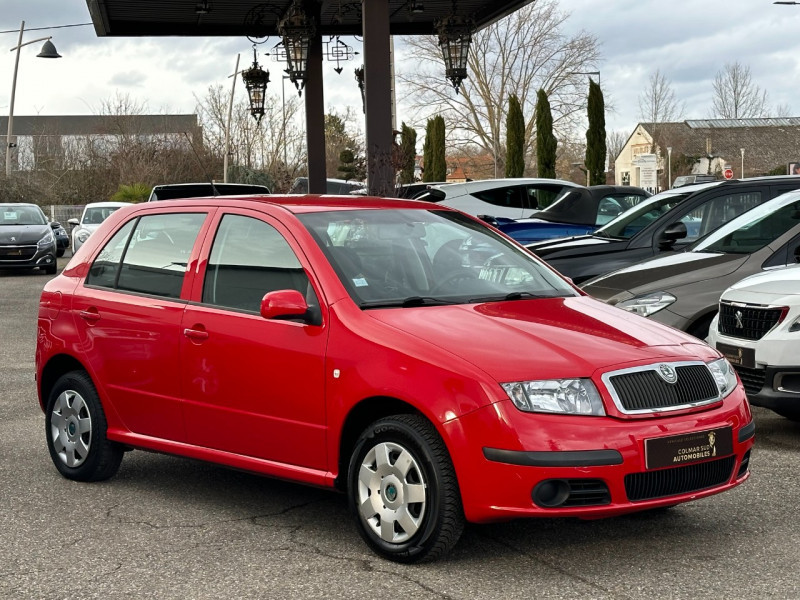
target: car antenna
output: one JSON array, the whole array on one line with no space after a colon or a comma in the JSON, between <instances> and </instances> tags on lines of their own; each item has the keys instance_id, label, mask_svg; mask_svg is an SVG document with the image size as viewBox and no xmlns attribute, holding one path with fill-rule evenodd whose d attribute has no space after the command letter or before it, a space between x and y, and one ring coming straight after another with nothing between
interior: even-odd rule
<instances>
[{"instance_id":1,"label":"car antenna","mask_svg":"<svg viewBox=\"0 0 800 600\"><path fill-rule=\"evenodd\" d=\"M213 178L210 177L207 170L195 148L190 137L188 135L186 131L183 132L183 134L186 138L206 179L208 180L211 186L214 198L221 195L215 186Z\"/></svg>"}]
</instances>

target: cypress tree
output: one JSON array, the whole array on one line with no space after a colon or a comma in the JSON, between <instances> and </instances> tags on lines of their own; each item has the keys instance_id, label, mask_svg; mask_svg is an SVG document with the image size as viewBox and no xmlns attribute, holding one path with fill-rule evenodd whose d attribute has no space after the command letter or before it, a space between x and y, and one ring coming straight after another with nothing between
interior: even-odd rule
<instances>
[{"instance_id":1,"label":"cypress tree","mask_svg":"<svg viewBox=\"0 0 800 600\"><path fill-rule=\"evenodd\" d=\"M401 146L400 150L401 154L402 166L400 172L400 184L408 184L414 182L414 173L416 150L416 141L417 135L415 129L408 126L403 122L401 128Z\"/></svg>"},{"instance_id":2,"label":"cypress tree","mask_svg":"<svg viewBox=\"0 0 800 600\"><path fill-rule=\"evenodd\" d=\"M425 140L423 146L423 182L431 182L436 180L432 178L434 168L434 161L432 152L434 121L433 119L428 119L426 126Z\"/></svg>"},{"instance_id":3,"label":"cypress tree","mask_svg":"<svg viewBox=\"0 0 800 600\"><path fill-rule=\"evenodd\" d=\"M433 134L433 141L431 150L433 159L433 172L431 181L446 181L446 175L447 169L445 147L445 123L443 117L437 115L434 119Z\"/></svg>"},{"instance_id":4,"label":"cypress tree","mask_svg":"<svg viewBox=\"0 0 800 600\"><path fill-rule=\"evenodd\" d=\"M585 166L588 172L590 185L600 185L605 183L606 138L603 95L599 85L590 79L588 101L588 128L586 134L587 145L586 143Z\"/></svg>"},{"instance_id":5,"label":"cypress tree","mask_svg":"<svg viewBox=\"0 0 800 600\"><path fill-rule=\"evenodd\" d=\"M506 121L506 156L505 177L522 177L524 173L524 147L525 123L519 99L516 95L511 95L509 99L509 108Z\"/></svg>"},{"instance_id":6,"label":"cypress tree","mask_svg":"<svg viewBox=\"0 0 800 600\"><path fill-rule=\"evenodd\" d=\"M546 93L542 88L537 92L536 117L536 130L537 168L539 177L548 178L555 178L556 174L556 155L557 141L553 133L553 121L549 101Z\"/></svg>"}]
</instances>

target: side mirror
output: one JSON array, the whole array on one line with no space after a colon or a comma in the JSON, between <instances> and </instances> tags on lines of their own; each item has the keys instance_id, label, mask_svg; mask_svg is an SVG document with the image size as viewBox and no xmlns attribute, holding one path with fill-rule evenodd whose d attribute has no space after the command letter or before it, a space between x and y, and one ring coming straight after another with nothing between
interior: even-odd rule
<instances>
[{"instance_id":1,"label":"side mirror","mask_svg":"<svg viewBox=\"0 0 800 600\"><path fill-rule=\"evenodd\" d=\"M288 319L305 317L309 308L304 296L298 290L278 290L266 294L261 301L260 312L262 317L269 320L276 319Z\"/></svg>"},{"instance_id":2,"label":"side mirror","mask_svg":"<svg viewBox=\"0 0 800 600\"><path fill-rule=\"evenodd\" d=\"M78 226L80 223L79 219L75 218L72 218L68 220L68 224L74 227L74 226Z\"/></svg>"},{"instance_id":3,"label":"side mirror","mask_svg":"<svg viewBox=\"0 0 800 600\"><path fill-rule=\"evenodd\" d=\"M687 230L686 225L682 222L678 221L667 226L659 237L659 248L663 250L667 250L671 248L677 240L682 239L687 237Z\"/></svg>"},{"instance_id":4,"label":"side mirror","mask_svg":"<svg viewBox=\"0 0 800 600\"><path fill-rule=\"evenodd\" d=\"M55 230L56 229L60 228L61 226L60 222L52 221L50 223L51 228Z\"/></svg>"}]
</instances>

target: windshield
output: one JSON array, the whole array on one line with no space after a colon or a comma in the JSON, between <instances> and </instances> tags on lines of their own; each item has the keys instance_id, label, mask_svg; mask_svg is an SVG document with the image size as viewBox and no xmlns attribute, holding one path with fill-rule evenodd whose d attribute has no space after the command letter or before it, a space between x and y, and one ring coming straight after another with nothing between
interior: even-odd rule
<instances>
[{"instance_id":1,"label":"windshield","mask_svg":"<svg viewBox=\"0 0 800 600\"><path fill-rule=\"evenodd\" d=\"M38 207L30 206L7 206L0 208L0 226L7 226L32 225L46 225L47 223L43 213Z\"/></svg>"},{"instance_id":2,"label":"windshield","mask_svg":"<svg viewBox=\"0 0 800 600\"><path fill-rule=\"evenodd\" d=\"M629 239L663 214L668 212L689 196L692 192L679 193L670 191L648 198L597 230L594 235L625 240Z\"/></svg>"},{"instance_id":3,"label":"windshield","mask_svg":"<svg viewBox=\"0 0 800 600\"><path fill-rule=\"evenodd\" d=\"M96 224L101 224L109 216L120 207L116 206L111 206L107 207L86 207L81 223L85 225Z\"/></svg>"},{"instance_id":4,"label":"windshield","mask_svg":"<svg viewBox=\"0 0 800 600\"><path fill-rule=\"evenodd\" d=\"M364 209L302 214L298 217L316 239L355 302L363 308L467 303L526 298L576 296L577 292L566 282L526 252L480 223L453 211L406 209Z\"/></svg>"},{"instance_id":5,"label":"windshield","mask_svg":"<svg viewBox=\"0 0 800 600\"><path fill-rule=\"evenodd\" d=\"M748 254L758 251L800 223L800 192L790 192L754 208L734 219L691 246L689 250L697 252L714 252L738 254Z\"/></svg>"}]
</instances>

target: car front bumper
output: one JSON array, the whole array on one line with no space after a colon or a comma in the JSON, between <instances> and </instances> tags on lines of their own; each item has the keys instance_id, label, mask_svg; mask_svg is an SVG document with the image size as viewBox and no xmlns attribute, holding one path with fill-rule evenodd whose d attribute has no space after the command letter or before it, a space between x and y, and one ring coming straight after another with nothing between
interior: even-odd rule
<instances>
[{"instance_id":1,"label":"car front bumper","mask_svg":"<svg viewBox=\"0 0 800 600\"><path fill-rule=\"evenodd\" d=\"M523 517L560 517L599 518L676 504L718 493L739 485L749 477L749 454L753 444L755 427L743 390L738 388L724 400L701 412L691 412L676 416L639 418L593 417L522 413L509 401L501 401L445 424L461 489L465 514L471 522L488 522ZM690 433L702 433L730 426L732 435L732 452L676 466L647 469L645 441Z\"/></svg>"},{"instance_id":2,"label":"car front bumper","mask_svg":"<svg viewBox=\"0 0 800 600\"><path fill-rule=\"evenodd\" d=\"M26 245L0 245L0 269L29 269L39 267L43 268L50 267L56 264L56 246L54 242L52 245L45 249L41 249L36 244Z\"/></svg>"}]
</instances>

